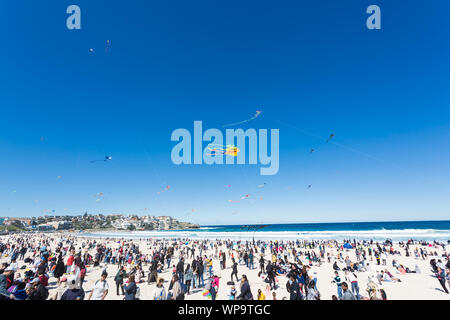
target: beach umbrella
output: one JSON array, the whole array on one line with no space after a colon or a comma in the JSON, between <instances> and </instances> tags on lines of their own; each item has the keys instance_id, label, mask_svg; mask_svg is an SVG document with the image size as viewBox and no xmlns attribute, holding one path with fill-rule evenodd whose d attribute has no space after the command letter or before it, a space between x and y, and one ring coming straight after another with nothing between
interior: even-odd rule
<instances>
[{"instance_id":1,"label":"beach umbrella","mask_svg":"<svg viewBox=\"0 0 450 320\"><path fill-rule=\"evenodd\" d=\"M351 244L349 243L345 243L344 246L344 248L348 249L352 249L353 248Z\"/></svg>"}]
</instances>

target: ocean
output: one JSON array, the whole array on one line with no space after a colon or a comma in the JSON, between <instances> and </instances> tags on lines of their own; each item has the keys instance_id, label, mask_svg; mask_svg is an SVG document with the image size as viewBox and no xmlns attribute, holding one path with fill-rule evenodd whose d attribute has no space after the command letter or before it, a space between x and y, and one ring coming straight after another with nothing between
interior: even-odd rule
<instances>
[{"instance_id":1,"label":"ocean","mask_svg":"<svg viewBox=\"0 0 450 320\"><path fill-rule=\"evenodd\" d=\"M239 225L202 226L198 229L189 230L163 231L118 231L92 232L84 232L79 235L87 237L94 237L127 238L131 239L144 238L181 238L204 239L220 239L243 240L259 239L264 240L283 240L312 239L321 240L334 239L338 240L351 239L366 240L371 239L379 241L390 239L394 241L402 241L410 239L431 241L434 240L446 242L450 240L450 221L397 221L395 222L360 222L326 223L280 224L271 224L257 231L249 230Z\"/></svg>"}]
</instances>

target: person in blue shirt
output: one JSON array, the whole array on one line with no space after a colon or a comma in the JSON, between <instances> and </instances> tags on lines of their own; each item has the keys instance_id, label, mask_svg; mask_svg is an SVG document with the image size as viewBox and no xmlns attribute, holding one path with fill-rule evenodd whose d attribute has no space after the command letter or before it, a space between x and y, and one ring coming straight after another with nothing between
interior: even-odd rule
<instances>
[{"instance_id":1,"label":"person in blue shirt","mask_svg":"<svg viewBox=\"0 0 450 320\"><path fill-rule=\"evenodd\" d=\"M123 286L123 288L125 292L125 300L136 300L136 296L137 288L134 275L130 275L128 279L128 284L127 286Z\"/></svg>"}]
</instances>

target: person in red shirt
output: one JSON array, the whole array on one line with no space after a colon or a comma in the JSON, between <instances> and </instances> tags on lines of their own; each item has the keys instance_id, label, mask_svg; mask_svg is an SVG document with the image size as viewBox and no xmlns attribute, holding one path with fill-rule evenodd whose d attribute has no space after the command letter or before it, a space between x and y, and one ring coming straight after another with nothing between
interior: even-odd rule
<instances>
[{"instance_id":1,"label":"person in red shirt","mask_svg":"<svg viewBox=\"0 0 450 320\"><path fill-rule=\"evenodd\" d=\"M73 265L74 259L74 251L73 249L70 251L70 255L67 261L67 271L65 272L70 273Z\"/></svg>"},{"instance_id":2,"label":"person in red shirt","mask_svg":"<svg viewBox=\"0 0 450 320\"><path fill-rule=\"evenodd\" d=\"M39 283L43 286L45 287L48 286L48 278L45 274L41 273L40 275L39 273Z\"/></svg>"}]
</instances>

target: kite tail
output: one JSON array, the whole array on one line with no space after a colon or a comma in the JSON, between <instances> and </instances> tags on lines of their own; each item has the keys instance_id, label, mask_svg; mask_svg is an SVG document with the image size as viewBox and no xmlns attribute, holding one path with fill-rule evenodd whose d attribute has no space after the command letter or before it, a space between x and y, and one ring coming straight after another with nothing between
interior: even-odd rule
<instances>
[{"instance_id":1,"label":"kite tail","mask_svg":"<svg viewBox=\"0 0 450 320\"><path fill-rule=\"evenodd\" d=\"M224 127L235 126L241 124L252 121L253 120L257 118L257 116L253 116L252 118L239 122L235 123L233 123L221 126Z\"/></svg>"}]
</instances>

